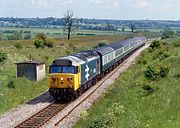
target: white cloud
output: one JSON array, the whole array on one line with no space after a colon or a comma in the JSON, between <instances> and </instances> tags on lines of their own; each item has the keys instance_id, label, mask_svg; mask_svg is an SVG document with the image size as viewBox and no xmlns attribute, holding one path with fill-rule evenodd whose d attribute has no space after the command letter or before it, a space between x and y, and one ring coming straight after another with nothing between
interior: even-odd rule
<instances>
[{"instance_id":1,"label":"white cloud","mask_svg":"<svg viewBox=\"0 0 180 128\"><path fill-rule=\"evenodd\" d=\"M135 3L131 5L134 6L132 7L144 9L148 9L152 8L153 4L152 1L146 0L135 0Z\"/></svg>"}]
</instances>

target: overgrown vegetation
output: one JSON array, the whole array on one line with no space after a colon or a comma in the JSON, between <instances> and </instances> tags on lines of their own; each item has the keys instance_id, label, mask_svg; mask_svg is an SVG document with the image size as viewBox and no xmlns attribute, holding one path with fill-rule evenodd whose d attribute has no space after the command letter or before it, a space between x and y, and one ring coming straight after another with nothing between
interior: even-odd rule
<instances>
[{"instance_id":1,"label":"overgrown vegetation","mask_svg":"<svg viewBox=\"0 0 180 128\"><path fill-rule=\"evenodd\" d=\"M52 48L54 45L53 46L54 42L53 39L47 38L45 34L43 33L39 33L41 34L37 34L35 37L33 42L36 48L45 48L46 45L48 48Z\"/></svg>"},{"instance_id":2,"label":"overgrown vegetation","mask_svg":"<svg viewBox=\"0 0 180 128\"><path fill-rule=\"evenodd\" d=\"M23 45L18 42L14 45L17 49L22 49L23 47Z\"/></svg>"},{"instance_id":3,"label":"overgrown vegetation","mask_svg":"<svg viewBox=\"0 0 180 128\"><path fill-rule=\"evenodd\" d=\"M180 107L180 97L179 93L180 89L179 85L180 81L180 48L174 45L174 37L170 40L156 41L154 41L148 49L143 52L137 59L135 64L130 67L127 71L123 73L101 98L101 100L98 100L86 113L85 118L80 118L73 127L78 128L106 128L110 127L115 128L123 127L132 128L171 128L179 128L180 120L180 115L179 111ZM168 55L164 59L160 59L167 51Z\"/></svg>"},{"instance_id":4,"label":"overgrown vegetation","mask_svg":"<svg viewBox=\"0 0 180 128\"><path fill-rule=\"evenodd\" d=\"M110 43L105 40L102 41L98 42L98 44L94 47L96 48L108 45Z\"/></svg>"},{"instance_id":5,"label":"overgrown vegetation","mask_svg":"<svg viewBox=\"0 0 180 128\"><path fill-rule=\"evenodd\" d=\"M7 59L7 54L0 51L0 62L2 62Z\"/></svg>"}]
</instances>

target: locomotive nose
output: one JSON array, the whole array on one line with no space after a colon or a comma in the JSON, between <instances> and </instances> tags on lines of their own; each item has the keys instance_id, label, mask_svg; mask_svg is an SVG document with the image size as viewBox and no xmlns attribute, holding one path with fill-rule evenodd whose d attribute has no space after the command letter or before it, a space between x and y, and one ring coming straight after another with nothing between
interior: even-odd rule
<instances>
[{"instance_id":1,"label":"locomotive nose","mask_svg":"<svg viewBox=\"0 0 180 128\"><path fill-rule=\"evenodd\" d=\"M49 87L54 88L73 88L74 84L74 76L71 74L62 74L58 75L54 76L54 75L49 77Z\"/></svg>"}]
</instances>

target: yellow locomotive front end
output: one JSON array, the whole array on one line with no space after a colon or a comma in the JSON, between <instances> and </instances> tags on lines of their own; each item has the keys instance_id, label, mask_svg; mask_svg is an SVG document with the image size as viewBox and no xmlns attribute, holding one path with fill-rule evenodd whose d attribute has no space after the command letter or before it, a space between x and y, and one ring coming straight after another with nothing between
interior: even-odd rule
<instances>
[{"instance_id":1,"label":"yellow locomotive front end","mask_svg":"<svg viewBox=\"0 0 180 128\"><path fill-rule=\"evenodd\" d=\"M61 59L61 60L54 62L50 67L49 72L48 85L50 94L56 99L63 99L69 96L70 97L72 97L75 93L79 87L81 82L80 69L81 69L79 64L74 64L70 61L64 60Z\"/></svg>"}]
</instances>

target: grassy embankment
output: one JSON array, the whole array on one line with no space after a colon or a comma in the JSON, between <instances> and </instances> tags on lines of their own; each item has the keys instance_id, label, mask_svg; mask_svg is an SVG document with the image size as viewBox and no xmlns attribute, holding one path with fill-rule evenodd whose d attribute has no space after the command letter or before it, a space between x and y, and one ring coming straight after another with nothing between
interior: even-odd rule
<instances>
[{"instance_id":1,"label":"grassy embankment","mask_svg":"<svg viewBox=\"0 0 180 128\"><path fill-rule=\"evenodd\" d=\"M165 40L169 43L162 44L157 48L149 48L142 53L136 60L134 64L126 71L125 71L99 100L87 111L82 111L79 115L79 119L76 123L74 127L77 128L141 128L180 128L180 63L180 41L175 46L173 42L178 38L176 38Z\"/></svg>"},{"instance_id":2,"label":"grassy embankment","mask_svg":"<svg viewBox=\"0 0 180 128\"><path fill-rule=\"evenodd\" d=\"M48 68L52 61L54 59L60 56L65 55L68 53L66 52L72 53L86 49L89 49L96 45L97 43L102 41L106 41L110 43L124 38L124 36L93 36L89 37L75 37L70 40L68 40L64 38L55 39L55 43L53 48L36 49L33 44L31 40L9 41L1 41L0 44L0 52L7 53L7 58L4 62L0 63L0 114L1 114L10 109L16 106L25 102L39 94L47 90L47 82ZM23 61L28 60L30 54L31 54L34 60L44 61L46 65L46 77L43 81L37 82L30 81L24 78L16 78L16 66L14 63ZM14 45L18 42L23 45L23 49L17 49Z\"/></svg>"}]
</instances>

